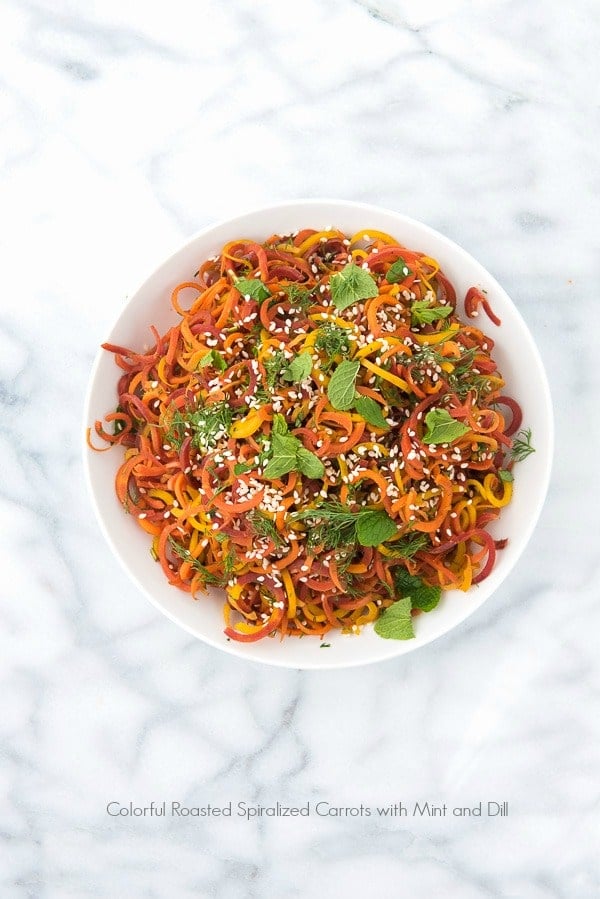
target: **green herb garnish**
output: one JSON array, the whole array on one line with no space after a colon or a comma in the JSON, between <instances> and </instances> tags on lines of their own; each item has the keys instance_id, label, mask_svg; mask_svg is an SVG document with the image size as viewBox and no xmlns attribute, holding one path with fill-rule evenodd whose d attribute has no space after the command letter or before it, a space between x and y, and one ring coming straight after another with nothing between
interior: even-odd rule
<instances>
[{"instance_id":1,"label":"green herb garnish","mask_svg":"<svg viewBox=\"0 0 600 899\"><path fill-rule=\"evenodd\" d=\"M245 473L255 470L257 466L257 461L245 463L236 463L233 468L234 475L238 476Z\"/></svg>"},{"instance_id":2,"label":"green herb garnish","mask_svg":"<svg viewBox=\"0 0 600 899\"><path fill-rule=\"evenodd\" d=\"M348 329L340 326L333 322L326 322L320 326L316 334L314 346L316 350L322 351L326 355L325 367L326 371L330 367L335 357L348 355L350 351L350 342L348 338Z\"/></svg>"},{"instance_id":3,"label":"green herb garnish","mask_svg":"<svg viewBox=\"0 0 600 899\"><path fill-rule=\"evenodd\" d=\"M360 367L360 360L353 361L347 360L342 362L337 366L332 375L327 388L327 394L330 402L334 409L341 411L347 411L354 405L355 391L355 383Z\"/></svg>"},{"instance_id":4,"label":"green herb garnish","mask_svg":"<svg viewBox=\"0 0 600 899\"><path fill-rule=\"evenodd\" d=\"M370 397L358 394L355 394L354 407L357 413L372 427L384 430L389 430L389 426L378 403Z\"/></svg>"},{"instance_id":5,"label":"green herb garnish","mask_svg":"<svg viewBox=\"0 0 600 899\"><path fill-rule=\"evenodd\" d=\"M224 572L221 576L210 571L195 558L187 548L177 542L173 537L169 537L168 540L171 547L176 554L184 561L188 563L200 574L205 585L209 585L222 587L226 585L235 559L235 555L231 549L223 561L224 567Z\"/></svg>"},{"instance_id":6,"label":"green herb garnish","mask_svg":"<svg viewBox=\"0 0 600 899\"><path fill-rule=\"evenodd\" d=\"M259 510L255 510L249 517L249 521L252 529L255 534L260 537L267 537L272 540L277 548L281 547L284 542L273 521L264 513Z\"/></svg>"},{"instance_id":7,"label":"green herb garnish","mask_svg":"<svg viewBox=\"0 0 600 899\"><path fill-rule=\"evenodd\" d=\"M271 296L270 291L262 281L258 279L248 279L238 278L235 282L235 286L242 296L254 299L260 302Z\"/></svg>"},{"instance_id":8,"label":"green herb garnish","mask_svg":"<svg viewBox=\"0 0 600 899\"><path fill-rule=\"evenodd\" d=\"M331 293L333 304L341 312L356 302L378 296L378 287L373 277L365 270L351 262L339 272L333 275L330 280Z\"/></svg>"},{"instance_id":9,"label":"green herb garnish","mask_svg":"<svg viewBox=\"0 0 600 899\"><path fill-rule=\"evenodd\" d=\"M406 277L410 274L410 270L406 262L403 258L399 257L391 266L386 275L386 280L390 283L400 283L404 281Z\"/></svg>"},{"instance_id":10,"label":"green herb garnish","mask_svg":"<svg viewBox=\"0 0 600 899\"><path fill-rule=\"evenodd\" d=\"M376 510L362 509L354 511L336 501L319 505L313 509L305 509L293 514L299 520L315 521L315 527L309 531L309 542L312 547L321 545L325 548L334 548L353 545L357 542L364 546L377 546L397 533L397 526L384 510Z\"/></svg>"},{"instance_id":11,"label":"green herb garnish","mask_svg":"<svg viewBox=\"0 0 600 899\"><path fill-rule=\"evenodd\" d=\"M413 532L407 534L387 547L389 553L388 557L395 558L411 559L418 552L426 547L430 541L424 533Z\"/></svg>"},{"instance_id":12,"label":"green herb garnish","mask_svg":"<svg viewBox=\"0 0 600 899\"><path fill-rule=\"evenodd\" d=\"M287 367L287 360L282 350L277 350L263 362L266 375L265 379L267 387L272 391L281 373Z\"/></svg>"},{"instance_id":13,"label":"green herb garnish","mask_svg":"<svg viewBox=\"0 0 600 899\"><path fill-rule=\"evenodd\" d=\"M514 477L511 471L504 469L498 470L498 475L501 481L510 483L514 481Z\"/></svg>"},{"instance_id":14,"label":"green herb garnish","mask_svg":"<svg viewBox=\"0 0 600 899\"><path fill-rule=\"evenodd\" d=\"M113 436L117 436L124 430L125 426L124 422L120 419L113 419ZM123 413L124 411L123 407L119 404L114 411L117 413Z\"/></svg>"},{"instance_id":15,"label":"green herb garnish","mask_svg":"<svg viewBox=\"0 0 600 899\"><path fill-rule=\"evenodd\" d=\"M514 440L511 452L512 457L517 461L522 461L530 455L535 452L535 448L531 445L532 432L530 427L526 429L521 429Z\"/></svg>"},{"instance_id":16,"label":"green herb garnish","mask_svg":"<svg viewBox=\"0 0 600 899\"><path fill-rule=\"evenodd\" d=\"M263 472L265 478L276 479L292 471L299 471L309 478L321 478L325 471L324 465L316 455L305 448L300 440L289 433L285 419L281 414L275 414L271 434L271 448L269 453L270 459Z\"/></svg>"},{"instance_id":17,"label":"green herb garnish","mask_svg":"<svg viewBox=\"0 0 600 899\"><path fill-rule=\"evenodd\" d=\"M417 608L424 612L429 612L437 606L440 600L442 591L440 587L433 587L426 585L422 579L416 576L410 574L403 568L397 568L394 573L394 581L395 587L399 595L404 598L410 596L412 608Z\"/></svg>"},{"instance_id":18,"label":"green herb garnish","mask_svg":"<svg viewBox=\"0 0 600 899\"><path fill-rule=\"evenodd\" d=\"M224 371L227 367L227 362L217 350L213 349L202 357L198 364L197 368L201 369L210 365L220 372Z\"/></svg>"},{"instance_id":19,"label":"green herb garnish","mask_svg":"<svg viewBox=\"0 0 600 899\"><path fill-rule=\"evenodd\" d=\"M439 320L444 319L451 315L452 311L452 307L448 305L446 306L431 306L428 300L419 300L412 303L411 308L411 320L413 327L422 324L429 324Z\"/></svg>"},{"instance_id":20,"label":"green herb garnish","mask_svg":"<svg viewBox=\"0 0 600 899\"><path fill-rule=\"evenodd\" d=\"M294 383L299 384L311 375L312 367L312 357L310 352L300 352L289 364L283 372L283 378Z\"/></svg>"},{"instance_id":21,"label":"green herb garnish","mask_svg":"<svg viewBox=\"0 0 600 899\"><path fill-rule=\"evenodd\" d=\"M358 514L356 533L358 541L362 546L377 546L397 533L397 525L384 510L374 510L370 511L363 511Z\"/></svg>"},{"instance_id":22,"label":"green herb garnish","mask_svg":"<svg viewBox=\"0 0 600 899\"><path fill-rule=\"evenodd\" d=\"M427 444L436 444L451 443L468 432L470 428L461 422L454 419L447 410L441 409L433 409L426 414L425 421L427 429L423 437L423 442Z\"/></svg>"},{"instance_id":23,"label":"green herb garnish","mask_svg":"<svg viewBox=\"0 0 600 899\"><path fill-rule=\"evenodd\" d=\"M313 298L309 289L297 283L292 283L282 287L292 308L298 308L305 313L313 303Z\"/></svg>"},{"instance_id":24,"label":"green herb garnish","mask_svg":"<svg viewBox=\"0 0 600 899\"><path fill-rule=\"evenodd\" d=\"M317 479L323 477L325 469L322 461L312 452L301 445L297 451L297 467L299 471L309 479Z\"/></svg>"},{"instance_id":25,"label":"green herb garnish","mask_svg":"<svg viewBox=\"0 0 600 899\"><path fill-rule=\"evenodd\" d=\"M192 437L192 445L197 448L206 451L212 448L221 438L226 437L234 417L234 411L228 403L223 400L213 404L204 406L195 410L174 411L169 422L169 426L165 433L166 440L179 450L187 435Z\"/></svg>"},{"instance_id":26,"label":"green herb garnish","mask_svg":"<svg viewBox=\"0 0 600 899\"><path fill-rule=\"evenodd\" d=\"M385 609L375 623L374 628L375 632L381 637L385 639L407 640L415 637L412 621L411 610L411 598L407 596L394 602L392 605Z\"/></svg>"}]
</instances>

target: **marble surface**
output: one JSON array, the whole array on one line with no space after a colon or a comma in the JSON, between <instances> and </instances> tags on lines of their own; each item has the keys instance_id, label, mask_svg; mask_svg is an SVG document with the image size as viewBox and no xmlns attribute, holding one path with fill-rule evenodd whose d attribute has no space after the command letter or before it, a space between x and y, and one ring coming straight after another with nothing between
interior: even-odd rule
<instances>
[{"instance_id":1,"label":"marble surface","mask_svg":"<svg viewBox=\"0 0 600 899\"><path fill-rule=\"evenodd\" d=\"M1 895L9 897L304 897L346 896L572 899L600 896L599 842L598 493L598 368L594 363L598 329L599 127L598 110L600 15L592 0L541 3L383 0L285 3L262 2L140 4L129 0L5 0L0 9L0 243L2 290L0 321L1 483ZM222 217L272 201L324 195L368 201L406 212L442 230L481 260L511 293L539 343L551 379L557 422L556 462L549 499L529 548L503 587L479 612L450 635L396 662L343 672L286 672L244 663L196 642L159 615L131 585L110 555L91 513L83 482L80 445L83 396L93 356L130 287L187 234ZM108 801L147 806L152 799L189 805L330 803L336 807L429 801L464 806L487 800L509 801L508 817L456 818L133 818L108 816Z\"/></svg>"}]
</instances>

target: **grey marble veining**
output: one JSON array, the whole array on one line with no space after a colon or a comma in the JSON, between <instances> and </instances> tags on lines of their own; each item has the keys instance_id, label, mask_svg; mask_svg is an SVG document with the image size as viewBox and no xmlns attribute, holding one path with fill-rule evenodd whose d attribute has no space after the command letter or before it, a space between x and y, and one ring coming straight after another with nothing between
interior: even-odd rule
<instances>
[{"instance_id":1,"label":"grey marble veining","mask_svg":"<svg viewBox=\"0 0 600 899\"><path fill-rule=\"evenodd\" d=\"M0 893L12 897L213 896L222 899L345 896L571 899L600 896L599 843L598 488L597 360L600 202L598 105L600 14L595 2L378 2L186 4L88 3L71 0L5 0L0 11L0 345L2 578ZM557 451L550 497L529 548L498 594L456 631L413 655L362 670L299 673L260 668L203 646L161 617L128 582L104 545L85 494L80 458L82 399L95 349L135 283L190 232L235 212L279 200L320 195L369 201L404 211L442 230L481 260L511 293L536 337L550 376L557 420ZM228 802L355 805L421 801L466 805L489 799L510 802L506 819L164 819L110 819L104 807L111 800L142 805L165 799L192 805Z\"/></svg>"}]
</instances>

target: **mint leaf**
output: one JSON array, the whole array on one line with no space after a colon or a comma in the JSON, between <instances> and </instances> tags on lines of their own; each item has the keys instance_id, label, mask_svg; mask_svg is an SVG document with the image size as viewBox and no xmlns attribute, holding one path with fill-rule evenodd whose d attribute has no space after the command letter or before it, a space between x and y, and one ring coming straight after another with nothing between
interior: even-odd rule
<instances>
[{"instance_id":1,"label":"mint leaf","mask_svg":"<svg viewBox=\"0 0 600 899\"><path fill-rule=\"evenodd\" d=\"M338 310L343 311L351 305L356 302L378 296L379 291L376 282L368 272L355 264L350 263L339 272L333 275L330 280L331 293L333 304Z\"/></svg>"},{"instance_id":2,"label":"mint leaf","mask_svg":"<svg viewBox=\"0 0 600 899\"><path fill-rule=\"evenodd\" d=\"M279 413L276 413L273 418L272 429L272 435L286 435L288 432L288 428L286 420L284 416Z\"/></svg>"},{"instance_id":3,"label":"mint leaf","mask_svg":"<svg viewBox=\"0 0 600 899\"><path fill-rule=\"evenodd\" d=\"M397 568L394 574L394 581L397 592L402 597L410 596L413 608L417 608L425 612L429 612L437 606L441 597L441 587L429 587L419 577L409 574L407 570L403 568Z\"/></svg>"},{"instance_id":4,"label":"mint leaf","mask_svg":"<svg viewBox=\"0 0 600 899\"><path fill-rule=\"evenodd\" d=\"M297 456L299 445L298 439L290 435L275 432L273 436L272 453L272 457L264 470L264 477L271 479L279 478L297 468Z\"/></svg>"},{"instance_id":5,"label":"mint leaf","mask_svg":"<svg viewBox=\"0 0 600 899\"><path fill-rule=\"evenodd\" d=\"M332 375L327 388L327 393L330 403L336 410L345 411L349 409L353 406L355 393L355 383L360 366L360 362L347 360L340 363L336 368Z\"/></svg>"},{"instance_id":6,"label":"mint leaf","mask_svg":"<svg viewBox=\"0 0 600 899\"><path fill-rule=\"evenodd\" d=\"M385 430L389 430L389 426L382 412L381 407L377 402L370 397L358 394L355 394L354 407L357 412L370 426Z\"/></svg>"},{"instance_id":7,"label":"mint leaf","mask_svg":"<svg viewBox=\"0 0 600 899\"><path fill-rule=\"evenodd\" d=\"M360 512L357 518L356 531L357 541L364 546L377 546L397 533L397 526L395 523L384 510L369 510Z\"/></svg>"},{"instance_id":8,"label":"mint leaf","mask_svg":"<svg viewBox=\"0 0 600 899\"><path fill-rule=\"evenodd\" d=\"M235 281L235 286L242 296L249 297L258 301L261 301L271 296L270 292L264 283L258 279L244 279L240 278Z\"/></svg>"},{"instance_id":9,"label":"mint leaf","mask_svg":"<svg viewBox=\"0 0 600 899\"><path fill-rule=\"evenodd\" d=\"M401 283L411 273L406 262L403 258L399 257L391 266L386 275L386 280L390 283Z\"/></svg>"},{"instance_id":10,"label":"mint leaf","mask_svg":"<svg viewBox=\"0 0 600 899\"><path fill-rule=\"evenodd\" d=\"M263 472L266 478L278 478L292 471L298 470L308 478L318 478L323 476L325 471L324 465L316 455L304 447L299 439L288 432L287 424L282 414L275 414L273 421L271 436L272 442L270 453L271 457Z\"/></svg>"},{"instance_id":11,"label":"mint leaf","mask_svg":"<svg viewBox=\"0 0 600 899\"><path fill-rule=\"evenodd\" d=\"M321 478L325 472L324 466L320 459L313 453L301 445L297 452L297 465L300 472L308 478Z\"/></svg>"},{"instance_id":12,"label":"mint leaf","mask_svg":"<svg viewBox=\"0 0 600 899\"><path fill-rule=\"evenodd\" d=\"M448 305L446 306L430 306L429 301L425 300L418 300L413 303L411 307L411 322L413 326L421 324L429 324L441 319L447 318L452 312L452 307Z\"/></svg>"},{"instance_id":13,"label":"mint leaf","mask_svg":"<svg viewBox=\"0 0 600 899\"><path fill-rule=\"evenodd\" d=\"M227 363L221 354L217 350L213 349L202 357L198 364L197 368L201 369L210 365L220 372L224 371L227 367Z\"/></svg>"},{"instance_id":14,"label":"mint leaf","mask_svg":"<svg viewBox=\"0 0 600 899\"><path fill-rule=\"evenodd\" d=\"M293 359L287 367L283 374L283 378L294 383L300 383L306 379L311 373L312 369L312 355L308 352L302 352Z\"/></svg>"},{"instance_id":15,"label":"mint leaf","mask_svg":"<svg viewBox=\"0 0 600 899\"><path fill-rule=\"evenodd\" d=\"M423 443L430 444L450 443L459 438L468 432L470 428L464 424L454 419L447 410L441 409L433 409L426 414L425 421L427 428L426 432L423 437Z\"/></svg>"},{"instance_id":16,"label":"mint leaf","mask_svg":"<svg viewBox=\"0 0 600 899\"><path fill-rule=\"evenodd\" d=\"M506 482L513 482L514 477L511 471L503 469L498 471L498 475L501 481Z\"/></svg>"},{"instance_id":17,"label":"mint leaf","mask_svg":"<svg viewBox=\"0 0 600 899\"><path fill-rule=\"evenodd\" d=\"M234 465L233 472L236 476L246 473L255 469L257 463L253 462L251 463L237 463Z\"/></svg>"},{"instance_id":18,"label":"mint leaf","mask_svg":"<svg viewBox=\"0 0 600 899\"><path fill-rule=\"evenodd\" d=\"M375 632L381 637L385 639L393 639L402 640L413 639L415 635L412 622L411 611L411 601L410 597L404 597L385 609L375 623L374 628Z\"/></svg>"}]
</instances>

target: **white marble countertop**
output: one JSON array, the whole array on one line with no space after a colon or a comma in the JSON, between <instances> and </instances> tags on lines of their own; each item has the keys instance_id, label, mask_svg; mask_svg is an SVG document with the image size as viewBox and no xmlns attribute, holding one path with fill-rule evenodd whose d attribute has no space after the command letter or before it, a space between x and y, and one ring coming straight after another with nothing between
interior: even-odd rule
<instances>
[{"instance_id":1,"label":"white marble countertop","mask_svg":"<svg viewBox=\"0 0 600 899\"><path fill-rule=\"evenodd\" d=\"M217 897L221 899L355 897L574 899L600 896L599 845L598 443L596 342L599 331L598 8L589 0L534 3L384 0L298 4L231 2L149 4L112 0L5 0L0 11L0 250L2 281L0 327L2 594L1 832L4 841L0 894L9 897ZM557 421L557 449L551 493L534 538L506 584L478 613L447 637L395 662L344 672L287 672L244 663L195 641L157 613L126 579L100 535L83 484L80 449L83 396L93 356L130 287L187 234L219 218L274 201L315 195L364 200L403 211L445 232L482 261L511 293L537 339L551 380ZM212 803L369 805L426 801L453 806L508 800L508 817L442 818L112 818L105 812L108 801L145 806L151 802Z\"/></svg>"}]
</instances>

